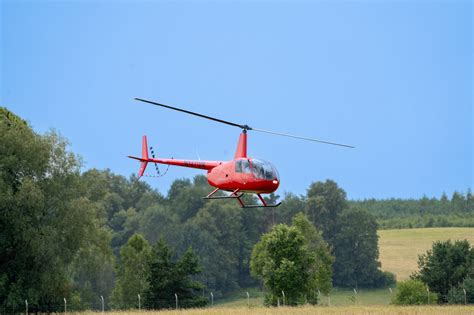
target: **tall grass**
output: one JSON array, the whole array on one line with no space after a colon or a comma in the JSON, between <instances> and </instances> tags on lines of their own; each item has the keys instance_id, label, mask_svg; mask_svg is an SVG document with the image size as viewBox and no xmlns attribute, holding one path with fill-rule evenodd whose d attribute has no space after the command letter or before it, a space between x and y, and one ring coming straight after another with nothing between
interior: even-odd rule
<instances>
[{"instance_id":1,"label":"tall grass","mask_svg":"<svg viewBox=\"0 0 474 315\"><path fill-rule=\"evenodd\" d=\"M305 306L290 308L291 307L269 308L262 307L252 308L223 308L219 307L202 309L155 311L140 311L107 312L106 315L150 315L154 314L161 315L199 315L203 314L216 315L229 315L233 314L238 315L280 314L295 315L313 314L317 315L322 314L333 314L376 315L374 314L390 315L394 314L415 315L429 314L430 315L459 314L474 315L474 306L402 306L366 306L318 307ZM86 312L78 314L85 315L97 315L97 312Z\"/></svg>"}]
</instances>

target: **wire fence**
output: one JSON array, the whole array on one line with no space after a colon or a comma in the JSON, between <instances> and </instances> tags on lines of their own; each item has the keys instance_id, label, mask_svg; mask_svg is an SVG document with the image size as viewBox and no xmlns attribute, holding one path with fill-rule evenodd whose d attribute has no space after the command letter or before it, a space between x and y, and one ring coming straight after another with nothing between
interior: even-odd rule
<instances>
[{"instance_id":1,"label":"wire fence","mask_svg":"<svg viewBox=\"0 0 474 315\"><path fill-rule=\"evenodd\" d=\"M143 300L141 295L137 293L136 297L131 297L120 304L128 306L126 307L115 307L108 302L103 296L99 296L96 300L89 302L84 302L70 301L65 298L59 298L55 301L42 304L35 303L27 300L24 301L24 305L17 305L13 307L0 307L0 315L5 314L20 314L43 313L71 313L90 310L88 311L102 312L114 309L126 309L130 310L134 309L139 310L143 309ZM213 292L208 297L200 298L200 300L179 299L179 295L175 294L169 298L161 298L145 305L150 309L176 309L194 307L198 307L213 306L214 300Z\"/></svg>"},{"instance_id":2,"label":"wire fence","mask_svg":"<svg viewBox=\"0 0 474 315\"><path fill-rule=\"evenodd\" d=\"M71 313L83 311L87 311L104 312L110 310L121 309L134 310L140 310L145 308L141 294L137 294L135 297L131 297L125 301L122 301L122 305L127 305L127 307L115 307L109 304L107 300L102 296L98 296L96 300L88 302L69 301L65 298L59 298L53 302L49 302L41 305L29 302L26 298L23 305L18 305L10 308L6 307L0 308L0 315L5 314L20 314L43 313ZM190 300L184 299L180 300L178 293L168 298L161 298L151 303L146 304L146 309L176 309L187 308L191 306L196 307L196 305L191 305ZM331 294L323 295L319 289L317 293L319 305L331 306ZM347 297L350 302L354 304L360 304L360 292L354 287L352 294L348 293ZM208 296L203 296L204 303L199 307L214 307L214 295L211 291ZM287 297L284 291L281 291L281 295L277 297L277 306L284 306L288 304ZM245 296L241 298L246 300L246 306L250 308L252 306L250 301L251 296L249 292L245 292ZM387 288L387 294L391 297L395 293L395 289ZM463 304L467 305L466 297ZM465 289L463 294L466 295Z\"/></svg>"}]
</instances>

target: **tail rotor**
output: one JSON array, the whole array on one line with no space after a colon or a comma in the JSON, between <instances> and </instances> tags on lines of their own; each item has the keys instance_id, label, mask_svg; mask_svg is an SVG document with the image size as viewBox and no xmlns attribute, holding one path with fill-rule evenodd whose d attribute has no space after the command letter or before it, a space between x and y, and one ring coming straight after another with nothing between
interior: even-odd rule
<instances>
[{"instance_id":1,"label":"tail rotor","mask_svg":"<svg viewBox=\"0 0 474 315\"><path fill-rule=\"evenodd\" d=\"M150 147L150 151L153 159L155 159L155 154L153 148L154 147ZM157 175L160 176L160 173L157 163L154 163L156 172L157 172Z\"/></svg>"}]
</instances>

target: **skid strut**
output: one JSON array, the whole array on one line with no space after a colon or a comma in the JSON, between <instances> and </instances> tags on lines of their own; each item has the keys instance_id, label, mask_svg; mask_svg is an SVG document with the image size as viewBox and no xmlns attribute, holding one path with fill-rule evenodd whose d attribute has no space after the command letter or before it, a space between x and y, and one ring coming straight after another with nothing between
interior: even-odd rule
<instances>
[{"instance_id":1,"label":"skid strut","mask_svg":"<svg viewBox=\"0 0 474 315\"><path fill-rule=\"evenodd\" d=\"M217 196L213 197L213 195L219 191L221 189L217 188L215 189L205 197L202 198L211 200L218 199L232 199L239 198L243 196L243 193L238 194L236 193L240 190L238 189L237 189L227 196Z\"/></svg>"},{"instance_id":2,"label":"skid strut","mask_svg":"<svg viewBox=\"0 0 474 315\"><path fill-rule=\"evenodd\" d=\"M241 198L245 194L242 192L239 193L239 189L234 190L230 195L226 196L212 196L215 194L221 189L217 188L216 188L205 197L202 198L205 199L211 200L224 199L237 199L239 203L242 208L264 208L268 207L269 208L278 207L281 203L280 201L279 203L272 205L268 205L262 196L258 193L256 194L260 200L262 204L250 205L245 205L245 204Z\"/></svg>"}]
</instances>

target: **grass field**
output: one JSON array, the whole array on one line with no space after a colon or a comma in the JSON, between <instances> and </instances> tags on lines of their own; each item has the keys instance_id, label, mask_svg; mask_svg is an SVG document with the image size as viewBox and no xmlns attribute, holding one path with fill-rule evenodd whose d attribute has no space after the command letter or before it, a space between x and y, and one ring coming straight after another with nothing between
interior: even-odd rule
<instances>
[{"instance_id":1,"label":"grass field","mask_svg":"<svg viewBox=\"0 0 474 315\"><path fill-rule=\"evenodd\" d=\"M179 311L143 311L139 312L135 311L127 312L107 312L107 315L151 315L155 314L172 315L199 315L203 314L216 315L228 315L232 314L241 315L268 315L272 314L305 315L313 314L317 315L322 314L336 314L373 315L378 314L387 315L428 314L433 315L456 314L474 314L474 308L471 306L416 306L406 307L384 306L354 306L332 307L317 306L317 307L304 306L291 308L284 307L276 308L266 308L262 307L252 308L226 308L218 307L202 309L195 309ZM94 315L98 312L85 312L80 315Z\"/></svg>"},{"instance_id":2,"label":"grass field","mask_svg":"<svg viewBox=\"0 0 474 315\"><path fill-rule=\"evenodd\" d=\"M210 308L172 311L174 310L155 312L151 311L107 312L107 315L150 315L154 314L173 315L183 314L188 315L199 315L203 314L216 315L226 315L291 314L299 315L314 314L352 314L356 315L377 314L387 315L392 314L416 315L421 314L439 315L443 314L465 314L474 315L474 306L397 306L389 305L392 295L388 288L373 290L359 289L355 299L354 290L334 288L329 297L322 297L320 305L314 306L267 308L263 306L263 293L254 288L248 288L251 299L247 302L246 289L236 293L232 298L217 300L214 306ZM383 230L379 231L380 258L382 263L382 269L393 272L397 275L398 280L406 279L411 273L417 269L417 256L427 251L435 240L446 240L467 239L474 245L474 228L426 228L424 229L413 229ZM98 314L95 312L79 313L85 315Z\"/></svg>"},{"instance_id":3,"label":"grass field","mask_svg":"<svg viewBox=\"0 0 474 315\"><path fill-rule=\"evenodd\" d=\"M325 296L321 297L321 306L348 306L356 304L357 305L387 305L390 303L391 295L389 289L381 289L371 290L359 289L357 293L357 298L355 298L354 291L350 289L346 289L334 288L329 296L329 298ZM220 300L216 303L216 306L223 307L237 308L242 307L247 307L248 304L245 291L237 292L234 297L228 299ZM251 307L263 306L263 297L264 293L253 290L249 290L250 296L249 303Z\"/></svg>"},{"instance_id":4,"label":"grass field","mask_svg":"<svg viewBox=\"0 0 474 315\"><path fill-rule=\"evenodd\" d=\"M395 273L398 281L407 279L411 273L417 270L418 255L426 252L431 246L434 241L439 240L450 240L466 239L472 244L474 244L474 228L423 228L419 229L380 230L378 233L380 237L379 241L380 255L380 260L382 264L382 270Z\"/></svg>"},{"instance_id":5,"label":"grass field","mask_svg":"<svg viewBox=\"0 0 474 315\"><path fill-rule=\"evenodd\" d=\"M418 255L426 252L435 240L446 240L467 239L474 245L474 228L424 228L422 229L412 229L380 230L379 233L380 258L383 270L394 272L397 276L397 281L407 279L411 273L417 270L417 263ZM356 305L362 306L389 305L392 294L388 288L372 290L359 289L356 301ZM329 297L321 297L321 304L324 306L332 306L341 307L354 305L354 292L349 289L334 288ZM232 298L217 301L215 305L219 307L240 308L247 308L247 302L245 290L235 294ZM263 302L263 293L253 289L249 289L250 297L250 306L255 307L262 306Z\"/></svg>"}]
</instances>

